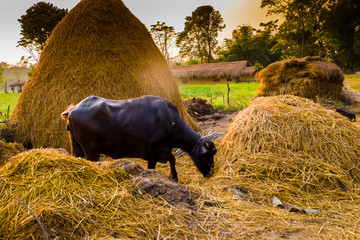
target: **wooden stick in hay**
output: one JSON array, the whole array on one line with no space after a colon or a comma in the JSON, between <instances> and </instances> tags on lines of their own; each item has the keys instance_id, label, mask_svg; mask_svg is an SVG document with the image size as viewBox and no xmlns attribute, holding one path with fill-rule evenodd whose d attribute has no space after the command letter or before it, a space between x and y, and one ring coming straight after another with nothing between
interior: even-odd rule
<instances>
[{"instance_id":1,"label":"wooden stick in hay","mask_svg":"<svg viewBox=\"0 0 360 240\"><path fill-rule=\"evenodd\" d=\"M48 240L49 240L48 234L47 233L44 227L41 222L36 216L32 210L23 202L19 199L15 197L15 201L16 200L21 204L27 208L31 214L35 219L38 223L42 230L44 234L45 239Z\"/></svg>"}]
</instances>

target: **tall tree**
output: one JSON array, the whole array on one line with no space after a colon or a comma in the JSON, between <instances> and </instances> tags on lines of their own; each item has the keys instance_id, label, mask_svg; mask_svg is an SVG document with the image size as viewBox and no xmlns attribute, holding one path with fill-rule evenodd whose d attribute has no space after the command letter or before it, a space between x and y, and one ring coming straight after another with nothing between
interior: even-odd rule
<instances>
[{"instance_id":1,"label":"tall tree","mask_svg":"<svg viewBox=\"0 0 360 240\"><path fill-rule=\"evenodd\" d=\"M329 5L330 0L289 0L285 1L281 0L262 0L261 4L261 8L268 7L268 15L282 15L285 17L285 21L281 25L279 29L279 36L286 44L290 54L294 54L294 57L303 57L306 55L318 55L319 48L322 46L320 35L321 35L321 25L320 12Z\"/></svg>"},{"instance_id":2,"label":"tall tree","mask_svg":"<svg viewBox=\"0 0 360 240\"><path fill-rule=\"evenodd\" d=\"M193 12L191 16L187 16L185 24L184 31L179 34L177 40L177 45L180 49L180 53L184 56L188 56L201 61L202 62L209 62L213 61L213 53L218 45L217 36L218 38L218 33L224 29L225 25L220 13L211 6L200 6Z\"/></svg>"},{"instance_id":3,"label":"tall tree","mask_svg":"<svg viewBox=\"0 0 360 240\"><path fill-rule=\"evenodd\" d=\"M0 62L0 84L2 84L2 83L7 81L7 79L8 78L4 77L4 69L8 67L9 65L5 62ZM6 89L6 85L5 88L5 92L7 92Z\"/></svg>"},{"instance_id":4,"label":"tall tree","mask_svg":"<svg viewBox=\"0 0 360 240\"><path fill-rule=\"evenodd\" d=\"M61 9L57 7L50 3L42 2L38 2L28 9L27 10L25 15L22 15L20 19L18 19L21 25L21 34L22 36L18 42L18 46L20 46L29 53L37 63L40 55L52 31L59 21L65 16L68 11L67 9Z\"/></svg>"},{"instance_id":5,"label":"tall tree","mask_svg":"<svg viewBox=\"0 0 360 240\"><path fill-rule=\"evenodd\" d=\"M169 62L169 55L170 49L175 43L175 37L176 35L173 26L167 26L165 22L160 23L159 20L156 25L151 25L150 33L152 36L154 41L162 53L168 64Z\"/></svg>"},{"instance_id":6,"label":"tall tree","mask_svg":"<svg viewBox=\"0 0 360 240\"><path fill-rule=\"evenodd\" d=\"M277 23L272 21L262 25L264 28L264 30L258 30L249 25L245 25L239 26L232 32L232 39L225 39L225 45L219 53L218 53L220 61L232 61L247 60L253 64L259 63L264 66L265 66L274 61L278 60L281 54L281 48L275 46L279 43L273 33Z\"/></svg>"},{"instance_id":7,"label":"tall tree","mask_svg":"<svg viewBox=\"0 0 360 240\"><path fill-rule=\"evenodd\" d=\"M324 26L326 39L330 49L328 53L331 58L334 59L337 64L346 69L353 71L360 68L360 0L337 0L332 2L331 6L324 12L322 16L324 20Z\"/></svg>"}]
</instances>

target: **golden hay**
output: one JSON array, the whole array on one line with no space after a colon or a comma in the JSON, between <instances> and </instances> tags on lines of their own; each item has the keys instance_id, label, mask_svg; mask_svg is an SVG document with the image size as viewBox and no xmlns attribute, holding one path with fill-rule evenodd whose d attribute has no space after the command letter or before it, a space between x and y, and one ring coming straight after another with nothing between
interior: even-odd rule
<instances>
[{"instance_id":1,"label":"golden hay","mask_svg":"<svg viewBox=\"0 0 360 240\"><path fill-rule=\"evenodd\" d=\"M133 185L128 181L129 175L119 169L101 169L91 162L66 155L53 150L32 150L17 155L8 161L0 170L0 239L45 239L43 232L37 218L51 239L58 237L62 239L84 239L117 238L124 239L135 238L154 239L158 236L176 239L192 238L204 236L199 232L195 215L189 213L189 209L176 209L159 200L144 194L140 195L136 193ZM30 212L27 207L35 214L36 218ZM21 200L25 205L21 204Z\"/></svg>"},{"instance_id":2,"label":"golden hay","mask_svg":"<svg viewBox=\"0 0 360 240\"><path fill-rule=\"evenodd\" d=\"M17 143L7 143L3 141L0 140L0 166L1 166L11 157L21 152L25 151L24 147L21 144Z\"/></svg>"},{"instance_id":3,"label":"golden hay","mask_svg":"<svg viewBox=\"0 0 360 240\"><path fill-rule=\"evenodd\" d=\"M256 79L260 81L259 93L258 96L271 96L289 94L307 98L319 101L324 101L329 98L339 99L343 85L344 77L342 70L336 65L325 61L318 57L307 57L300 59L295 59L276 62L271 64L258 73L256 75Z\"/></svg>"},{"instance_id":4,"label":"golden hay","mask_svg":"<svg viewBox=\"0 0 360 240\"><path fill-rule=\"evenodd\" d=\"M220 175L226 176L231 175L239 176L250 185L268 196L275 194L287 198L291 195L301 199L301 193L321 193L325 189L335 191L339 190L346 191L353 188L355 183L360 183L359 167L360 159L360 129L355 126L344 117L331 110L327 110L320 105L306 99L289 95L256 98L248 107L239 113L230 126L227 134L222 141L219 152L216 156Z\"/></svg>"},{"instance_id":5,"label":"golden hay","mask_svg":"<svg viewBox=\"0 0 360 240\"><path fill-rule=\"evenodd\" d=\"M12 115L12 126L15 130L15 140L27 144L31 143L33 147L57 147L70 148L64 121L60 120L60 115L71 102L75 104L90 95L95 95L112 99L125 99L137 97L144 95L154 95L162 97L174 103L187 123L194 128L198 127L184 109L175 79L159 50L154 43L146 28L126 7L121 0L83 0L73 9L69 12L53 31L42 54L38 65L32 77L25 86L24 90Z\"/></svg>"}]
</instances>

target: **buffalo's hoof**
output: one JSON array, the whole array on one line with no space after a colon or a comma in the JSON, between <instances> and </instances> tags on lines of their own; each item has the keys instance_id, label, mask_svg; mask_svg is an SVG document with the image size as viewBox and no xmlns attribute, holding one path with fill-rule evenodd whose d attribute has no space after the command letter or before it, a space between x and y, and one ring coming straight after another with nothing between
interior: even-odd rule
<instances>
[{"instance_id":1,"label":"buffalo's hoof","mask_svg":"<svg viewBox=\"0 0 360 240\"><path fill-rule=\"evenodd\" d=\"M170 177L173 181L178 182L178 180L177 175L175 175L171 174Z\"/></svg>"}]
</instances>

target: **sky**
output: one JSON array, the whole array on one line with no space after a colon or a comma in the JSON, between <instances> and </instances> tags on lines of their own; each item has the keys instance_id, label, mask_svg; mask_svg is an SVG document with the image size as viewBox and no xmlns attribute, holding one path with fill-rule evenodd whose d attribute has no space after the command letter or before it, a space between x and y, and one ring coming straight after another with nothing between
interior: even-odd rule
<instances>
[{"instance_id":1,"label":"sky","mask_svg":"<svg viewBox=\"0 0 360 240\"><path fill-rule=\"evenodd\" d=\"M197 7L205 5L210 5L220 12L227 27L218 35L220 43L224 38L231 38L231 34L233 29L240 25L249 24L258 29L260 23L272 20L272 18L266 17L266 10L260 8L261 0L123 0L124 3L137 18L149 29L152 24L156 24L157 21L164 22L169 26L174 26L175 32L179 32L183 30L186 16L191 16L191 14ZM21 36L20 34L21 28L18 19L25 14L27 9L41 0L0 0L0 60L10 64L14 64L19 61L22 56L28 56L24 49L17 46ZM66 8L70 11L81 0L43 0L41 1L49 2L60 8Z\"/></svg>"}]
</instances>

